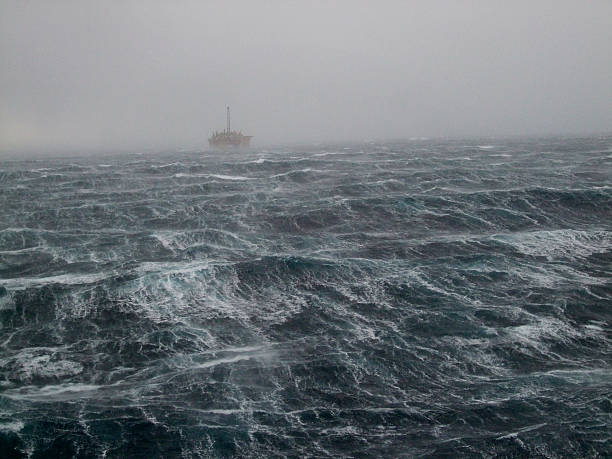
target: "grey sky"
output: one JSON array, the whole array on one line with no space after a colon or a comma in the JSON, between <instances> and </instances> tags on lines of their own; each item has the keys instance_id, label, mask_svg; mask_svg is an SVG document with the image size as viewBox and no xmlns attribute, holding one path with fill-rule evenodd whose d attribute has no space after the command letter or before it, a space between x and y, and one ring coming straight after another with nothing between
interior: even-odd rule
<instances>
[{"instance_id":1,"label":"grey sky","mask_svg":"<svg viewBox=\"0 0 612 459\"><path fill-rule=\"evenodd\" d=\"M598 132L612 130L612 1L494 1L383 1L335 0L317 1L12 1L0 1L0 152L127 149L204 148L210 131L224 128L225 104L232 106L233 126L255 136L254 143L436 136Z\"/></svg>"}]
</instances>

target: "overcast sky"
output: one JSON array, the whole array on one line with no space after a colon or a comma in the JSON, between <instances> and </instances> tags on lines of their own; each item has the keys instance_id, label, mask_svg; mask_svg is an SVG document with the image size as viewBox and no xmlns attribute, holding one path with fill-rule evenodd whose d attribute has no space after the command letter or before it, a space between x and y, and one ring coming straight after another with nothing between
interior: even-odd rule
<instances>
[{"instance_id":1,"label":"overcast sky","mask_svg":"<svg viewBox=\"0 0 612 459\"><path fill-rule=\"evenodd\" d=\"M255 145L280 142L414 137L608 132L612 130L612 0L543 1L448 0L398 1L323 0L175 1L18 1L0 0L0 152L190 148L205 148L211 131L225 128L225 105L231 105L233 126L254 137Z\"/></svg>"}]
</instances>

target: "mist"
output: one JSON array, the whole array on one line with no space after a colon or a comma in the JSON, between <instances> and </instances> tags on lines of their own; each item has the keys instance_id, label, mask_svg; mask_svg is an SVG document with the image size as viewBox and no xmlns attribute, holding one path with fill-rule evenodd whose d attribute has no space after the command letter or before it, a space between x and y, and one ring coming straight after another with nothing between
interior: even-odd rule
<instances>
[{"instance_id":1,"label":"mist","mask_svg":"<svg viewBox=\"0 0 612 459\"><path fill-rule=\"evenodd\" d=\"M225 127L225 105L232 106L232 126L253 137L255 146L270 143L450 136L489 136L603 132L612 127L612 26L612 2L608 1L418 1L257 1L158 2L148 1L78 2L4 1L0 4L0 150L1 154L150 149L205 149L211 132Z\"/></svg>"}]
</instances>

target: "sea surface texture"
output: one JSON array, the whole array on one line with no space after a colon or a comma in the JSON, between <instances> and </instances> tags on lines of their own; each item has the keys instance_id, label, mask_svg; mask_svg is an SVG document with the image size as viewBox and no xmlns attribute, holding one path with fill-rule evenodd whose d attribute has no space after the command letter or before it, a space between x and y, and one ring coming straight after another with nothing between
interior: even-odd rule
<instances>
[{"instance_id":1,"label":"sea surface texture","mask_svg":"<svg viewBox=\"0 0 612 459\"><path fill-rule=\"evenodd\" d=\"M612 136L584 138L486 139L347 144L226 152L190 152L0 161L0 457L361 457L611 457L612 441Z\"/></svg>"}]
</instances>

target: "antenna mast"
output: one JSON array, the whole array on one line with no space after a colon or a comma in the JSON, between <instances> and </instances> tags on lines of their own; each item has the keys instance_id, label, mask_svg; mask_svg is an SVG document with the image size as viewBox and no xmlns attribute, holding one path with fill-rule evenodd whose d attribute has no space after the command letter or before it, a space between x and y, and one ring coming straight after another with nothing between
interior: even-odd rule
<instances>
[{"instance_id":1,"label":"antenna mast","mask_svg":"<svg viewBox=\"0 0 612 459\"><path fill-rule=\"evenodd\" d=\"M228 105L227 108L227 133L228 135L231 131L230 130L230 109Z\"/></svg>"}]
</instances>

